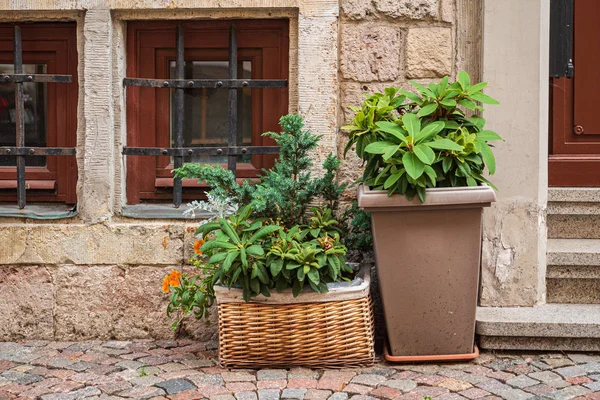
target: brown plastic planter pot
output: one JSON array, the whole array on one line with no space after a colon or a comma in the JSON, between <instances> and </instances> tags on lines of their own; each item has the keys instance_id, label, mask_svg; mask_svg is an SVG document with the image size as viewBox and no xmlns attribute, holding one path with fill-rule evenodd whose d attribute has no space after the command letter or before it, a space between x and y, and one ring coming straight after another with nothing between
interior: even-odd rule
<instances>
[{"instance_id":1,"label":"brown plastic planter pot","mask_svg":"<svg viewBox=\"0 0 600 400\"><path fill-rule=\"evenodd\" d=\"M360 207L371 213L376 262L389 342L389 361L402 361L435 360L437 356L457 355L465 359L475 357L474 336L481 247L482 209L495 201L495 192L487 186L456 188L437 188L427 189L426 202L422 204L417 197L410 201L405 196L395 195L388 197L386 191L374 191L359 185L358 194L358 203Z\"/></svg>"}]
</instances>

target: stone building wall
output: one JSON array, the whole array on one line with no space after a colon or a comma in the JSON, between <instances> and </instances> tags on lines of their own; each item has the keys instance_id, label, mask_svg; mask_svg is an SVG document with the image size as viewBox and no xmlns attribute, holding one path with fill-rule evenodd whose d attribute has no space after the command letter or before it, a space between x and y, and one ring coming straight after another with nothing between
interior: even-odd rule
<instances>
[{"instance_id":1,"label":"stone building wall","mask_svg":"<svg viewBox=\"0 0 600 400\"><path fill-rule=\"evenodd\" d=\"M453 77L457 74L456 55L456 0L407 0L403 1L383 0L341 0L341 7L339 41L340 108L339 119L339 127L349 123L354 113L347 106L357 106L364 100L363 94L382 92L385 87L398 87L410 90L414 87L407 81L415 80L421 83L436 81L447 75ZM349 184L361 175L360 160L348 151L347 159L340 172L341 179ZM341 131L337 138L338 154L341 158L348 137ZM349 191L348 195L353 196L355 191Z\"/></svg>"},{"instance_id":2,"label":"stone building wall","mask_svg":"<svg viewBox=\"0 0 600 400\"><path fill-rule=\"evenodd\" d=\"M160 290L160 279L172 269L186 269L186 261L191 256L195 224L191 221L167 219L135 219L122 217L125 190L123 159L120 154L126 135L125 94L121 84L125 69L125 29L127 20L142 19L246 18L290 18L290 111L302 113L309 129L324 135L317 159L343 148L345 138L338 128L350 117L345 106L360 103L362 93L377 91L386 86L408 87L409 78L428 83L445 75L455 76L460 66L460 49L456 42L460 26L457 22L457 3L453 0L341 0L189 0L0 0L0 22L66 20L78 22L79 96L77 141L78 187L78 217L48 221L4 218L0 220L0 341L26 338L72 340L91 338L170 338L176 335L189 335L204 339L215 338L215 328L195 321L186 322L180 332L173 332L165 315L166 297ZM342 172L342 179L348 182L360 175L360 165L350 156Z\"/></svg>"}]
</instances>

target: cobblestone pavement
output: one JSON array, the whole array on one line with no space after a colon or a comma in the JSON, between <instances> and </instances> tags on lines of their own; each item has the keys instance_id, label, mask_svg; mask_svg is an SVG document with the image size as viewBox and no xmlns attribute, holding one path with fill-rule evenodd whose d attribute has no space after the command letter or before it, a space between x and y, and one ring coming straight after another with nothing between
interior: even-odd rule
<instances>
[{"instance_id":1,"label":"cobblestone pavement","mask_svg":"<svg viewBox=\"0 0 600 400\"><path fill-rule=\"evenodd\" d=\"M216 366L216 342L202 343L190 341L145 341L118 341L54 342L36 341L0 343L0 399L35 398L50 400L93 398L180 399L264 400L279 399L372 399L376 398L422 400L427 397L443 400L466 399L595 399L600 400L600 354L495 353L485 352L476 360L470 363L403 365L392 365L381 362L372 367L340 370L322 370L301 368L249 370L226 370Z\"/></svg>"}]
</instances>

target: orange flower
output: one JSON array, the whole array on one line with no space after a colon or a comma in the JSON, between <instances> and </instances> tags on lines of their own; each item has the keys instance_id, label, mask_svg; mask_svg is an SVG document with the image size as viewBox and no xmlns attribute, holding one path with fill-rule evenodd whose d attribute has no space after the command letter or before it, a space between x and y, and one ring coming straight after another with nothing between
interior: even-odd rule
<instances>
[{"instance_id":1,"label":"orange flower","mask_svg":"<svg viewBox=\"0 0 600 400\"><path fill-rule=\"evenodd\" d=\"M172 270L171 274L169 276L169 285L172 287L179 287L180 285L179 279L182 275L179 271L175 270Z\"/></svg>"},{"instance_id":2,"label":"orange flower","mask_svg":"<svg viewBox=\"0 0 600 400\"><path fill-rule=\"evenodd\" d=\"M165 293L169 293L169 285L170 277L171 276L167 275L163 278L162 285L162 291Z\"/></svg>"},{"instance_id":3,"label":"orange flower","mask_svg":"<svg viewBox=\"0 0 600 400\"><path fill-rule=\"evenodd\" d=\"M200 239L201 240L196 240L194 244L194 248L195 254L200 255L202 255L202 251L200 249L205 242L204 240Z\"/></svg>"}]
</instances>

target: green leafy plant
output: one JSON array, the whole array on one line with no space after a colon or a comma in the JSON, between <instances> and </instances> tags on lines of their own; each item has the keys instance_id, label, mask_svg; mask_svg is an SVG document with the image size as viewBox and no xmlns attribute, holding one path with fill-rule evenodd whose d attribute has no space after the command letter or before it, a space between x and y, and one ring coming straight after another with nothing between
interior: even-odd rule
<instances>
[{"instance_id":1,"label":"green leafy plant","mask_svg":"<svg viewBox=\"0 0 600 400\"><path fill-rule=\"evenodd\" d=\"M471 85L468 73L460 71L457 82L450 83L446 76L438 84L430 83L427 87L416 82L411 82L417 91L413 92L394 88L388 88L367 98L360 107L351 107L356 112L351 124L342 128L349 132L349 140L344 153L354 146L358 155L366 164L361 182L375 190L387 190L388 195L399 193L411 199L416 195L424 202L426 197L426 188L442 186L475 186L484 183L494 187L483 175L486 167L491 176L495 171L495 159L489 141L502 140L495 132L484 130L485 120L477 115L467 116L466 110L479 111L484 109L477 103L498 104L496 100L481 92L488 84L484 82Z\"/></svg>"},{"instance_id":2,"label":"green leafy plant","mask_svg":"<svg viewBox=\"0 0 600 400\"><path fill-rule=\"evenodd\" d=\"M209 317L209 309L215 299L214 285L219 284L229 288L240 288L246 302L259 295L269 297L272 290L281 291L289 287L295 297L306 287L318 292L326 292L328 283L349 279L353 272L346 262L347 247L342 243L345 225L336 218L339 198L345 187L336 183L336 174L341 162L331 154L324 161L325 174L318 178L311 178L312 160L308 152L316 148L320 137L303 129L303 121L298 115L289 115L281 118L282 133L266 133L281 147L280 156L271 170L264 170L260 182L253 184L247 181L238 186L232 173L218 166L188 164L174 171L177 177L193 178L206 182L213 188L208 196L209 201L192 203L194 209L205 211L212 208L220 214L200 225L195 233L198 238L194 246L195 254L191 263L201 271L197 276L173 272L163 280L163 291L172 293L167 311L169 316L178 311L179 317L173 324L173 328L177 327L186 315L193 314L198 318Z\"/></svg>"},{"instance_id":3,"label":"green leafy plant","mask_svg":"<svg viewBox=\"0 0 600 400\"><path fill-rule=\"evenodd\" d=\"M342 239L342 243L350 250L355 250L363 252L368 251L373 249L373 238L371 230L371 217L369 213L359 208L356 200L354 200L349 207L348 207L343 211L341 219L344 225L342 229L344 233Z\"/></svg>"},{"instance_id":4,"label":"green leafy plant","mask_svg":"<svg viewBox=\"0 0 600 400\"><path fill-rule=\"evenodd\" d=\"M330 154L323 163L324 175L318 178L312 178L311 171L313 164L310 152L317 147L320 137L304 129L302 117L294 114L282 116L280 122L282 133L269 132L262 135L272 137L280 148L280 153L273 168L263 171L258 184L245 181L238 186L232 172L217 165L199 164L187 164L175 171L175 176L184 179L194 178L207 183L211 188L211 194L217 198L228 198L239 206L252 205L253 217L280 218L283 226L290 228L295 225L305 223L307 218L307 209L310 204L320 200L334 210L337 206L337 201L345 186L336 184L336 175L340 162L336 157Z\"/></svg>"}]
</instances>

